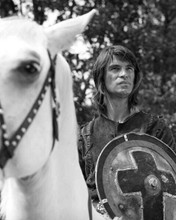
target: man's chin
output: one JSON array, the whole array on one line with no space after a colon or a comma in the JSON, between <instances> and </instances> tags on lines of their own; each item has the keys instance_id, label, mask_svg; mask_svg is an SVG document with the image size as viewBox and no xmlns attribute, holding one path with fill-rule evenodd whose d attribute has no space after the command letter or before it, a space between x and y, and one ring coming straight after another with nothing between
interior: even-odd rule
<instances>
[{"instance_id":1,"label":"man's chin","mask_svg":"<svg viewBox=\"0 0 176 220\"><path fill-rule=\"evenodd\" d=\"M113 92L109 92L109 96L114 98L118 98L125 99L129 97L130 93L129 91L125 90L122 90L118 91L114 92L116 91Z\"/></svg>"},{"instance_id":2,"label":"man's chin","mask_svg":"<svg viewBox=\"0 0 176 220\"><path fill-rule=\"evenodd\" d=\"M131 93L125 92L120 92L116 93L117 97L122 98L128 98L130 94Z\"/></svg>"}]
</instances>

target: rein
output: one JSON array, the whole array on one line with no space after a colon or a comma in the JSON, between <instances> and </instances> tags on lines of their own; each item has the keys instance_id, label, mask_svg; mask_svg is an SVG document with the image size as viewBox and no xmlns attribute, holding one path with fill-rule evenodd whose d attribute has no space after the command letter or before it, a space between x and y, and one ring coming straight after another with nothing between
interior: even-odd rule
<instances>
[{"instance_id":1,"label":"rein","mask_svg":"<svg viewBox=\"0 0 176 220\"><path fill-rule=\"evenodd\" d=\"M41 90L33 105L31 109L17 130L12 136L10 139L7 134L7 129L4 118L3 114L3 110L0 102L0 127L2 131L2 146L0 150L0 167L2 170L5 166L8 160L13 157L15 150L23 137L27 131L27 130L33 121L41 105L42 104L45 97L47 91L50 86L51 88L51 93L53 100L53 139L58 141L58 126L57 119L59 115L59 104L57 101L56 93L55 76L55 69L54 69L56 57L52 60L50 55L48 51L50 60L51 66ZM52 150L54 145L55 140L53 143Z\"/></svg>"}]
</instances>

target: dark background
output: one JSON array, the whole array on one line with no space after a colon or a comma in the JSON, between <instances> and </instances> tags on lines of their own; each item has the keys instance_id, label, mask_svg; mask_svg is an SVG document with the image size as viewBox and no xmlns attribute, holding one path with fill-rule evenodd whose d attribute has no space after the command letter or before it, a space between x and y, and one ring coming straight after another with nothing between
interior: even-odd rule
<instances>
[{"instance_id":1,"label":"dark background","mask_svg":"<svg viewBox=\"0 0 176 220\"><path fill-rule=\"evenodd\" d=\"M48 11L58 12L56 20L58 22L72 17L76 15L81 15L89 11L94 8L98 9L100 15L96 15L84 34L84 39L88 47L87 51L88 57L84 57L78 54L74 54L67 51L63 53L71 67L74 81L74 87L75 103L77 114L78 123L81 124L90 120L95 113L95 109L88 98L91 93L94 86L90 72L94 61L102 48L107 45L116 44L122 44L126 46L134 52L138 59L144 78L140 93L142 104L147 111L151 111L164 116L168 124L173 131L176 138L176 0L96 0L42 0L24 1L0 0L0 17L5 17L10 15L27 16L42 24L48 19Z\"/></svg>"}]
</instances>

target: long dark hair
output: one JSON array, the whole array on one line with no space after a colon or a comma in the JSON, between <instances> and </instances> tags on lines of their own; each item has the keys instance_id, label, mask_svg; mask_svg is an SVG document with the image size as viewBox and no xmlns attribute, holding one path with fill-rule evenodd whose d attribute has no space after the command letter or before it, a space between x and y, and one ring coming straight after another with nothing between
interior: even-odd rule
<instances>
[{"instance_id":1,"label":"long dark hair","mask_svg":"<svg viewBox=\"0 0 176 220\"><path fill-rule=\"evenodd\" d=\"M95 85L97 91L94 97L95 102L99 111L100 112L105 111L106 107L104 103L105 87L104 76L105 78L106 71L108 64L112 61L114 56L121 60L122 61L129 62L134 68L135 77L134 80L134 84L133 89L128 99L128 105L129 109L133 108L134 106L138 105L138 100L137 96L138 96L139 89L142 79L142 74L140 71L135 55L127 48L123 46L119 45L115 45L113 46L109 46L103 49L99 55L93 67L92 72Z\"/></svg>"}]
</instances>

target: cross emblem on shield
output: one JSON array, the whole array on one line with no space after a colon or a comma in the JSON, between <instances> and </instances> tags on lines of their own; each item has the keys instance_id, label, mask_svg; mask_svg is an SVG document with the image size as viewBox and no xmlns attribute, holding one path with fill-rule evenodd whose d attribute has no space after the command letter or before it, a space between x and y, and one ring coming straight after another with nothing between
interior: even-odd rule
<instances>
[{"instance_id":1,"label":"cross emblem on shield","mask_svg":"<svg viewBox=\"0 0 176 220\"><path fill-rule=\"evenodd\" d=\"M96 167L96 184L99 197L109 215L112 219L116 216L123 220L175 220L176 214L176 155L166 144L154 137L144 134L139 134L131 133L114 139L107 144L102 151L98 159Z\"/></svg>"}]
</instances>

